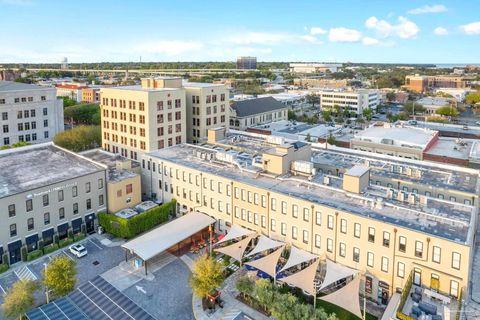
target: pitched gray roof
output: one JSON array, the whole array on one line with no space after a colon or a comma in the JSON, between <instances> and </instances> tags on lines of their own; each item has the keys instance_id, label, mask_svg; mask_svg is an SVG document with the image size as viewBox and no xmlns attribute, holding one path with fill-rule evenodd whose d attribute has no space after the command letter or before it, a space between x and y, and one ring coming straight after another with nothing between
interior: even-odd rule
<instances>
[{"instance_id":1,"label":"pitched gray roof","mask_svg":"<svg viewBox=\"0 0 480 320\"><path fill-rule=\"evenodd\" d=\"M234 102L231 107L236 111L237 117L245 117L253 115L283 109L287 107L272 97L264 97L262 98L258 98Z\"/></svg>"}]
</instances>

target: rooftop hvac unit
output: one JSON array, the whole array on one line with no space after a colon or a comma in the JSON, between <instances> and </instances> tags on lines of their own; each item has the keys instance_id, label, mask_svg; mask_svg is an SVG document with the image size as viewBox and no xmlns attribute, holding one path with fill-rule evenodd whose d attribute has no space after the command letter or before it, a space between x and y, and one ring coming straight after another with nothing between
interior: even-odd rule
<instances>
[{"instance_id":1,"label":"rooftop hvac unit","mask_svg":"<svg viewBox=\"0 0 480 320\"><path fill-rule=\"evenodd\" d=\"M415 172L415 177L417 178L421 178L422 176L422 171L420 169L416 169Z\"/></svg>"},{"instance_id":2,"label":"rooftop hvac unit","mask_svg":"<svg viewBox=\"0 0 480 320\"><path fill-rule=\"evenodd\" d=\"M414 193L410 193L408 196L408 200L409 204L414 205L416 201L416 195Z\"/></svg>"},{"instance_id":3,"label":"rooftop hvac unit","mask_svg":"<svg viewBox=\"0 0 480 320\"><path fill-rule=\"evenodd\" d=\"M404 167L403 166L399 166L398 168L398 172L401 174L405 173L404 172Z\"/></svg>"},{"instance_id":4,"label":"rooftop hvac unit","mask_svg":"<svg viewBox=\"0 0 480 320\"><path fill-rule=\"evenodd\" d=\"M393 172L397 171L396 170L396 166L394 165L393 165L390 167L390 171Z\"/></svg>"},{"instance_id":5,"label":"rooftop hvac unit","mask_svg":"<svg viewBox=\"0 0 480 320\"><path fill-rule=\"evenodd\" d=\"M380 198L377 198L376 204L376 208L379 209L383 209L383 199L379 197Z\"/></svg>"},{"instance_id":6,"label":"rooftop hvac unit","mask_svg":"<svg viewBox=\"0 0 480 320\"><path fill-rule=\"evenodd\" d=\"M427 206L428 202L428 197L424 196L420 196L420 202L423 206Z\"/></svg>"},{"instance_id":7,"label":"rooftop hvac unit","mask_svg":"<svg viewBox=\"0 0 480 320\"><path fill-rule=\"evenodd\" d=\"M387 190L387 198L392 199L394 198L394 190L390 188L390 189Z\"/></svg>"},{"instance_id":8,"label":"rooftop hvac unit","mask_svg":"<svg viewBox=\"0 0 480 320\"><path fill-rule=\"evenodd\" d=\"M408 176L412 176L412 168L408 167L406 169L406 175Z\"/></svg>"},{"instance_id":9,"label":"rooftop hvac unit","mask_svg":"<svg viewBox=\"0 0 480 320\"><path fill-rule=\"evenodd\" d=\"M323 182L325 185L329 185L330 183L330 177L326 176L324 176L323 181Z\"/></svg>"},{"instance_id":10,"label":"rooftop hvac unit","mask_svg":"<svg viewBox=\"0 0 480 320\"><path fill-rule=\"evenodd\" d=\"M400 191L397 196L397 200L403 202L406 200L406 196L405 192L401 191Z\"/></svg>"}]
</instances>

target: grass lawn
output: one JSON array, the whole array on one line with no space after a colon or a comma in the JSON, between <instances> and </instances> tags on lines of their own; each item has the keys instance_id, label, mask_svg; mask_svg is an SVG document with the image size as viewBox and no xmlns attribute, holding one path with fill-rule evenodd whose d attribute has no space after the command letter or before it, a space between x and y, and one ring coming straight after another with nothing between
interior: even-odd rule
<instances>
[{"instance_id":1,"label":"grass lawn","mask_svg":"<svg viewBox=\"0 0 480 320\"><path fill-rule=\"evenodd\" d=\"M317 299L317 305L316 303L317 308L322 307L327 313L328 314L335 313L338 319L345 320L358 320L359 318L353 314L344 309L340 308L340 307L325 301ZM366 319L369 320L377 320L377 317L374 316L368 313L367 312Z\"/></svg>"}]
</instances>

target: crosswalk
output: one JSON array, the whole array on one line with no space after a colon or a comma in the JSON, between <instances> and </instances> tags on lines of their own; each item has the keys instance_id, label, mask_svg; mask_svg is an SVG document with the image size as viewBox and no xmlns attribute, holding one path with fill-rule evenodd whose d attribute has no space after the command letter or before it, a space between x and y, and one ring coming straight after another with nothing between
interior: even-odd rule
<instances>
[{"instance_id":1,"label":"crosswalk","mask_svg":"<svg viewBox=\"0 0 480 320\"><path fill-rule=\"evenodd\" d=\"M29 266L24 266L20 268L14 271L14 272L19 279L23 281L31 280L34 281L38 279L35 275L28 267Z\"/></svg>"},{"instance_id":2,"label":"crosswalk","mask_svg":"<svg viewBox=\"0 0 480 320\"><path fill-rule=\"evenodd\" d=\"M241 313L242 312L238 309L232 308L234 309L232 309L225 313L221 319L224 320L230 320L234 319L237 315Z\"/></svg>"}]
</instances>

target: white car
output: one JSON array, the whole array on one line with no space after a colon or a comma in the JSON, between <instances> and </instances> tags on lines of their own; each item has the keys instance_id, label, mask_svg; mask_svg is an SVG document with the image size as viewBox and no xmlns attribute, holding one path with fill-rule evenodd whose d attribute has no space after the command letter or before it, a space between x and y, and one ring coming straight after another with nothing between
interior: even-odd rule
<instances>
[{"instance_id":1,"label":"white car","mask_svg":"<svg viewBox=\"0 0 480 320\"><path fill-rule=\"evenodd\" d=\"M87 255L87 250L83 245L79 244L75 244L69 247L70 252L78 258L80 258Z\"/></svg>"}]
</instances>

